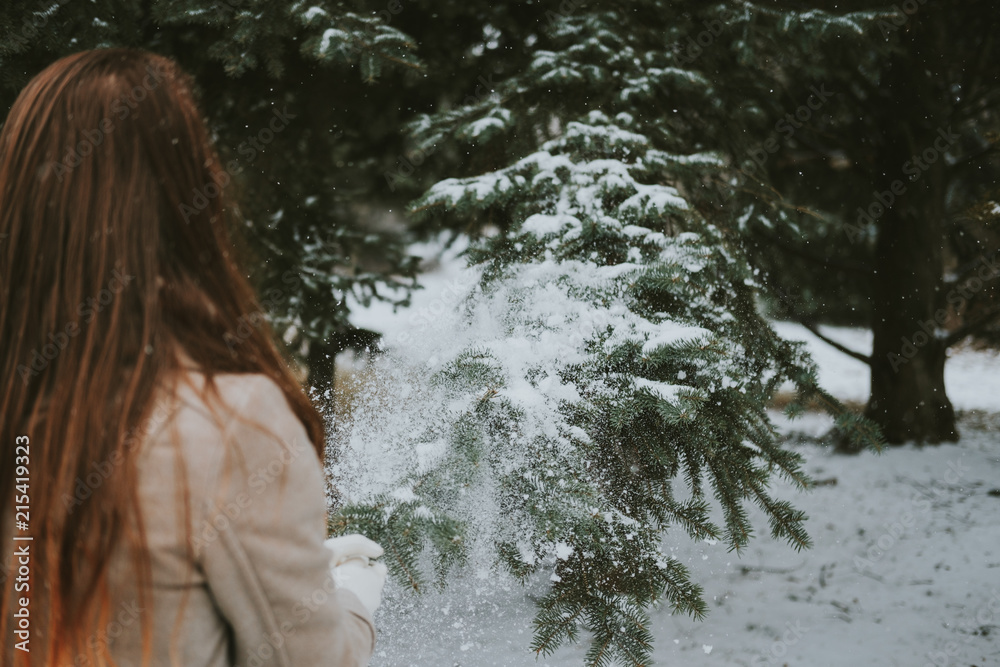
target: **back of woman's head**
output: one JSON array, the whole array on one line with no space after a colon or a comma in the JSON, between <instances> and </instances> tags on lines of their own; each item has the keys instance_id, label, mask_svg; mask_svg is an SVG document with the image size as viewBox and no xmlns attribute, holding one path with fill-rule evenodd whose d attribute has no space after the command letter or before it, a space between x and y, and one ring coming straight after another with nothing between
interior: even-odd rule
<instances>
[{"instance_id":1,"label":"back of woman's head","mask_svg":"<svg viewBox=\"0 0 1000 667\"><path fill-rule=\"evenodd\" d=\"M141 547L141 535L130 535L128 518L137 498L131 455L159 383L180 367L177 351L182 348L209 377L218 372L264 372L280 385L320 452L323 442L322 423L280 357L267 324L247 330L240 322L260 308L248 282L234 262L228 231L235 217L224 186L229 183L196 105L190 80L170 59L132 49L104 49L73 54L52 64L29 82L11 108L0 137L0 448L4 459L0 489L1 519L11 512L14 489L15 438L22 435L30 438L31 530L35 534L32 595L40 596L31 613L50 616L63 637L82 637L101 614L105 566L112 549L125 538ZM84 499L75 487L101 462L120 461L108 483L99 482ZM2 626L7 620L9 599L4 594ZM237 328L243 334L237 347L230 340Z\"/></svg>"}]
</instances>

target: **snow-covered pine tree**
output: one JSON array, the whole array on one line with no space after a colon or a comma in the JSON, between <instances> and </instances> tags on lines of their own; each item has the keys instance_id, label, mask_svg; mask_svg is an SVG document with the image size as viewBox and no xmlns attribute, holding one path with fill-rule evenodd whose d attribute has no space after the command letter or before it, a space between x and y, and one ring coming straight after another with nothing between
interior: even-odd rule
<instances>
[{"instance_id":1,"label":"snow-covered pine tree","mask_svg":"<svg viewBox=\"0 0 1000 667\"><path fill-rule=\"evenodd\" d=\"M424 534L439 546L441 568L469 553L488 558L521 579L548 575L549 591L538 603L532 650L545 655L586 628L593 636L588 665L648 665L651 641L646 610L659 600L699 617L707 612L698 584L663 549L664 534L682 530L693 538L721 539L738 552L754 534L746 505L757 505L769 519L771 533L797 549L809 546L802 513L768 493L772 473L807 487L798 454L782 448L765 410L778 385L789 379L799 391L799 402L818 398L859 445L878 445L877 429L851 415L817 386L813 366L801 349L778 338L755 308L756 278L740 248L721 195L732 191L728 162L697 141L662 103L672 98L718 110L717 91L704 75L678 67L666 44L679 37L672 13L657 2L634 2L624 11L576 4L539 16L541 30L528 68L499 80L492 96L420 120L413 126L418 147L442 144L501 156L526 143L534 148L487 174L443 180L430 189L411 209L418 222L434 217L447 226L492 225L496 232L472 248L468 256L481 278L461 306L462 325L447 336L431 336L420 373L431 372L431 383L416 401L402 402L405 426L393 432L355 433L356 452L364 452L369 440L395 441L395 448L413 454L409 473L373 501L344 507L333 530L361 530L387 545L391 570L418 584L418 556ZM713 519L711 498L721 511L721 523Z\"/></svg>"}]
</instances>

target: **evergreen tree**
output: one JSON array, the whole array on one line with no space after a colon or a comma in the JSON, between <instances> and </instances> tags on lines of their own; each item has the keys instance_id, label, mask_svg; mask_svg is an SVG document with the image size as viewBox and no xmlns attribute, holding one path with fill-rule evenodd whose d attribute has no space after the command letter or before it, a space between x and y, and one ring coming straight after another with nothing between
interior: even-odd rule
<instances>
[{"instance_id":1,"label":"evergreen tree","mask_svg":"<svg viewBox=\"0 0 1000 667\"><path fill-rule=\"evenodd\" d=\"M946 350L970 336L997 330L996 272L989 271L999 252L991 197L1000 168L997 139L1000 128L1000 78L992 33L1000 15L995 3L907 1L890 6L865 2L812 2L808 6L733 4L691 7L697 21L718 30L710 45L683 47L681 54L723 90L740 96L725 106L725 116L700 117L700 110L686 114L702 135L720 143L742 171L740 196L732 201L751 261L762 270L777 313L800 321L823 337L814 326L819 320L868 325L873 330L874 348L870 356L830 343L871 366L872 384L866 414L880 425L889 442L957 440L954 411L944 388Z\"/></svg>"},{"instance_id":2,"label":"evergreen tree","mask_svg":"<svg viewBox=\"0 0 1000 667\"><path fill-rule=\"evenodd\" d=\"M745 254L734 212L719 203L737 195L730 162L708 142L698 141L690 121L671 111L683 102L708 118L724 114L716 84L704 73L681 67L668 45L680 42L691 20L658 2L634 2L624 11L569 3L541 14L521 38L530 56L526 67L497 78L494 94L417 119L412 126L417 149L451 147L492 168L437 183L411 207L418 225L492 229L467 255L481 278L461 307L465 325L444 340L431 341L431 383L408 409L399 429L367 434L413 456L410 474L370 502L348 506L333 520L334 531L360 530L389 546L390 568L417 586L422 535L439 546L439 569L471 553L490 553L498 564L521 579L548 574L549 590L538 604L532 648L542 655L577 637L582 624L593 636L587 664L649 664L648 608L659 599L700 618L707 611L699 588L682 565L663 552L662 539L672 526L695 538L722 539L739 553L754 533L745 505L754 503L768 517L771 533L797 549L809 546L802 513L768 493L773 472L808 487L797 453L784 449L766 414L767 403L782 382L792 381L800 394L791 412L816 399L833 412L844 435L858 446L879 444L879 432L817 387L814 368L800 346L779 339L754 304L760 283ZM358 453L367 448L364 432L354 434ZM721 512L721 523L711 518L712 498Z\"/></svg>"},{"instance_id":3,"label":"evergreen tree","mask_svg":"<svg viewBox=\"0 0 1000 667\"><path fill-rule=\"evenodd\" d=\"M872 392L866 412L894 444L911 439L933 442L957 438L954 413L945 391L943 375L947 350L972 335L993 341L999 328L996 281L987 276L1000 248L995 232L994 185L1000 168L997 60L991 32L1000 11L990 2L816 2L806 3L659 3L664 71L650 73L654 89L635 107L645 114L658 114L689 150L706 146L727 156L729 189L696 184L689 193L729 236L739 235L746 256L760 272L770 313L797 320L842 351L872 366ZM490 100L455 107L436 116L436 123L452 123L477 131L475 140L455 134L456 142L426 142L431 146L459 145L468 158L452 174L483 173L527 154L536 132L548 133L545 116L570 100L587 105L589 98L554 99L542 94L528 103L505 99L503 108L514 113L505 126ZM501 49L528 54L548 48L549 29L585 7L569 1L538 9L533 21L523 13L483 18ZM870 326L876 339L872 355L851 350L822 335L816 326L820 322ZM509 224L507 217L494 210L478 218L426 217L420 227L433 229L442 224L466 233ZM669 81L679 70L710 81L710 100L696 87L681 88ZM643 12L641 5L621 7L622 26Z\"/></svg>"}]
</instances>

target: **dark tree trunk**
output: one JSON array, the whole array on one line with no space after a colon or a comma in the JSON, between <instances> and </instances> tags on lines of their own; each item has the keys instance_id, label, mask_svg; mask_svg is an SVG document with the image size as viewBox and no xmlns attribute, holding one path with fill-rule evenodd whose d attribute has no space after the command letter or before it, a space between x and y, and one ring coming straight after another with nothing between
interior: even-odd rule
<instances>
[{"instance_id":1,"label":"dark tree trunk","mask_svg":"<svg viewBox=\"0 0 1000 667\"><path fill-rule=\"evenodd\" d=\"M323 404L332 406L335 396L335 361L338 354L349 349L371 355L379 352L380 333L365 329L352 328L335 334L326 342L311 342L307 359L308 368L307 383L314 388Z\"/></svg>"},{"instance_id":2,"label":"dark tree trunk","mask_svg":"<svg viewBox=\"0 0 1000 667\"><path fill-rule=\"evenodd\" d=\"M880 425L887 442L897 444L910 440L933 443L958 440L954 410L945 392L944 379L945 348L940 340L933 339L917 349L912 345L913 337L917 336L919 342L925 339L911 323L918 320L902 316L873 322L874 340L870 395L866 415ZM896 291L891 282L876 279L876 297L889 298ZM917 351L912 357L899 364L893 355L902 356L904 347L906 352ZM887 312L878 307L875 312ZM904 339L912 342L904 345Z\"/></svg>"},{"instance_id":3,"label":"dark tree trunk","mask_svg":"<svg viewBox=\"0 0 1000 667\"><path fill-rule=\"evenodd\" d=\"M877 201L881 200L887 210L879 220L875 256L877 270L873 281L872 326L874 340L871 362L871 392L866 415L879 423L889 444L911 440L933 443L958 440L954 410L944 390L945 343L934 333L942 328L945 313L940 288L943 272L943 218L945 214L945 162L943 153L952 137L940 105L945 96L930 88L923 63L930 54L921 52L928 35L910 38L905 53L896 57L885 83L888 100L880 100L893 108L896 122L885 130L873 183L878 187L870 196L873 214L878 212Z\"/></svg>"},{"instance_id":4,"label":"dark tree trunk","mask_svg":"<svg viewBox=\"0 0 1000 667\"><path fill-rule=\"evenodd\" d=\"M309 351L307 359L308 369L307 384L315 390L322 404L332 404L334 395L335 359L337 352L333 345L317 342L312 342L309 347Z\"/></svg>"}]
</instances>

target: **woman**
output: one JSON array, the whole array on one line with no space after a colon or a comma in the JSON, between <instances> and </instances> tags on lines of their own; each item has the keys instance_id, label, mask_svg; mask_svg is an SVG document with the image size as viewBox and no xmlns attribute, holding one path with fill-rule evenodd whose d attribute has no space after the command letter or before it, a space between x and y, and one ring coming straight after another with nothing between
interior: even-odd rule
<instances>
[{"instance_id":1,"label":"woman","mask_svg":"<svg viewBox=\"0 0 1000 667\"><path fill-rule=\"evenodd\" d=\"M137 50L105 49L75 54L54 63L30 81L13 106L0 135L0 423L0 517L3 523L3 665L356 665L368 663L375 637L371 614L380 594L385 568L366 565L382 549L361 536L333 539L334 556L324 546L326 524L322 469L324 424L282 359L267 327L240 328L240 345L231 345L234 331L261 307L235 263L227 231L235 217L223 186L229 183L194 101L191 83L171 60Z\"/></svg>"}]
</instances>

